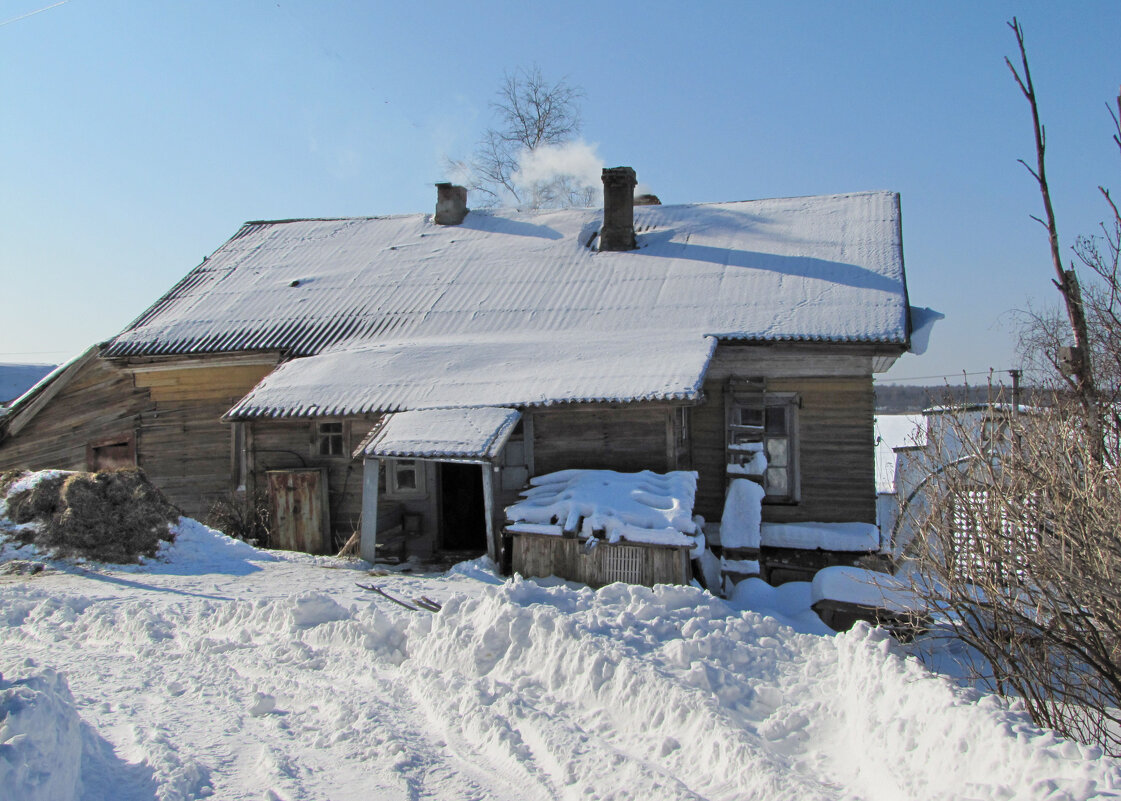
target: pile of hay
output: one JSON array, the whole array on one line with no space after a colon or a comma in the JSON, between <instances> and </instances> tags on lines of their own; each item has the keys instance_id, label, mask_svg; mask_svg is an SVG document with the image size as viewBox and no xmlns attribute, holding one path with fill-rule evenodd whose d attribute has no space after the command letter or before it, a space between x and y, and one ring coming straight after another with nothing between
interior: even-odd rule
<instances>
[{"instance_id":1,"label":"pile of hay","mask_svg":"<svg viewBox=\"0 0 1121 801\"><path fill-rule=\"evenodd\" d=\"M92 473L55 473L46 475L26 489L18 489L19 481L28 473L10 472L0 476L0 497L6 496L7 518L16 525L5 534L24 545L33 544L60 557L79 557L102 562L135 563L143 556L154 556L161 542L174 540L169 526L178 521L180 513L146 477L138 468Z\"/></svg>"}]
</instances>

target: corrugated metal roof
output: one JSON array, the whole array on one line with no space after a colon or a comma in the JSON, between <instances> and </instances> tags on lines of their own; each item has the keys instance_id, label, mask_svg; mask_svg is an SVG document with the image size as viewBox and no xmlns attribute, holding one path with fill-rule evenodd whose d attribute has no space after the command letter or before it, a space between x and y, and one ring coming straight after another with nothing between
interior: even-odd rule
<instances>
[{"instance_id":1,"label":"corrugated metal roof","mask_svg":"<svg viewBox=\"0 0 1121 801\"><path fill-rule=\"evenodd\" d=\"M446 458L489 461L495 459L511 435L521 415L517 410L498 408L465 408L408 411L386 415L380 427L364 450L366 456L383 457Z\"/></svg>"},{"instance_id":2,"label":"corrugated metal roof","mask_svg":"<svg viewBox=\"0 0 1121 801\"><path fill-rule=\"evenodd\" d=\"M708 334L737 339L863 341L906 345L908 334L898 197L889 191L804 198L635 208L639 250L599 254L592 245L603 215L595 209L552 211L472 211L460 226L435 226L429 215L249 223L111 342L105 354L111 357L277 349L294 356L308 356L342 345L377 345L422 339L451 341L489 335L519 337L558 331L583 331L593 341L612 332L654 330L692 337Z\"/></svg>"},{"instance_id":3,"label":"corrugated metal roof","mask_svg":"<svg viewBox=\"0 0 1121 801\"><path fill-rule=\"evenodd\" d=\"M583 331L515 338L498 335L477 339L421 340L339 349L285 363L264 379L227 414L228 418L343 415L421 409L491 406L523 407L582 401L692 400L700 397L703 379L717 342L714 338L644 331L633 333L589 336Z\"/></svg>"}]
</instances>

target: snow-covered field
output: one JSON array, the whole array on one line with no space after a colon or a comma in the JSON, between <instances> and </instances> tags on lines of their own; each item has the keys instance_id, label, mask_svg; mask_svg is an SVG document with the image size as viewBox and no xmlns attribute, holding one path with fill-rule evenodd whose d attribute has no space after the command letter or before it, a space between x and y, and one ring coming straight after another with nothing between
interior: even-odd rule
<instances>
[{"instance_id":1,"label":"snow-covered field","mask_svg":"<svg viewBox=\"0 0 1121 801\"><path fill-rule=\"evenodd\" d=\"M966 691L927 671L878 631L865 628L831 637L809 609L807 584L770 588L755 579L740 585L729 603L692 588L612 585L597 592L557 582L501 581L483 563L465 563L445 575L368 577L361 563L257 550L186 520L161 560L135 567L52 563L44 573L0 577L0 799L93 799L545 799L1080 799L1121 796L1121 764L1039 730L999 699ZM444 604L439 614L409 611L355 585L359 581L376 583L400 598L427 596Z\"/></svg>"}]
</instances>

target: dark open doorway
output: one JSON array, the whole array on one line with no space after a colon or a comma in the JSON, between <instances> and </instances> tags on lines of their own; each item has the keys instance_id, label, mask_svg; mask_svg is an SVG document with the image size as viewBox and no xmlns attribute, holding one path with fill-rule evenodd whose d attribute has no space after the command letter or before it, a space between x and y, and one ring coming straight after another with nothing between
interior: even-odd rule
<instances>
[{"instance_id":1,"label":"dark open doorway","mask_svg":"<svg viewBox=\"0 0 1121 801\"><path fill-rule=\"evenodd\" d=\"M484 496L482 484L481 466L473 464L440 463L440 489L441 517L440 546L444 550L485 552L487 547Z\"/></svg>"}]
</instances>

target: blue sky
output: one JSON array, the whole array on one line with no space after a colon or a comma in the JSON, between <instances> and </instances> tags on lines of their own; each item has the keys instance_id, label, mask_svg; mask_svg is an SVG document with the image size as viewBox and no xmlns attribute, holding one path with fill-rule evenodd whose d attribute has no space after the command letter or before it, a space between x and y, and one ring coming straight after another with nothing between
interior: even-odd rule
<instances>
[{"instance_id":1,"label":"blue sky","mask_svg":"<svg viewBox=\"0 0 1121 801\"><path fill-rule=\"evenodd\" d=\"M1014 310L1053 301L1045 233L1027 215L1040 212L1039 192L1016 158L1034 158L1028 110L1002 60L1016 45L1004 22L1018 14L1026 33L1049 142L1049 169L1064 249L1081 233L1094 233L1105 209L1097 184L1121 186L1107 109L1121 83L1121 3L1115 2L774 2L359 3L355 2L141 2L74 0L18 20L51 0L0 0L0 290L4 312L0 362L57 362L118 331L248 220L430 211L445 156L466 156L489 121L489 105L505 71L531 64L584 89L584 135L608 165L629 164L665 204L885 189L902 194L905 256L912 302L945 312L927 356L902 358L888 379L949 375L1016 366Z\"/></svg>"}]
</instances>

